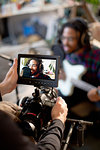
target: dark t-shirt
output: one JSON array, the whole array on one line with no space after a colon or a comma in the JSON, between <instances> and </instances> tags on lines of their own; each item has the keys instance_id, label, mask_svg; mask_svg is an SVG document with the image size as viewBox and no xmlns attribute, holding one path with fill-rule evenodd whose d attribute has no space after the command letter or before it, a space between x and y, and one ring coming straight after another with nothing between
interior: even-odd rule
<instances>
[{"instance_id":1,"label":"dark t-shirt","mask_svg":"<svg viewBox=\"0 0 100 150\"><path fill-rule=\"evenodd\" d=\"M31 75L32 78L37 79L41 79L50 80L51 79L48 75L41 73L36 77L35 77Z\"/></svg>"},{"instance_id":2,"label":"dark t-shirt","mask_svg":"<svg viewBox=\"0 0 100 150\"><path fill-rule=\"evenodd\" d=\"M23 75L22 76L27 78L31 78L29 77L36 79L43 79L50 80L51 79L48 75L41 73L37 76L36 77L31 74L31 69L28 67L26 66L22 68L23 72Z\"/></svg>"}]
</instances>

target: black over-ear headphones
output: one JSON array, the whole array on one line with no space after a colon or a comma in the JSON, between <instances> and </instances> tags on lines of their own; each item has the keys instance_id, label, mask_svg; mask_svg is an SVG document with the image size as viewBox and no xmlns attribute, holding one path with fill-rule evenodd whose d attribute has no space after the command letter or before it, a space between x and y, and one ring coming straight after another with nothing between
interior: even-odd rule
<instances>
[{"instance_id":1,"label":"black over-ear headphones","mask_svg":"<svg viewBox=\"0 0 100 150\"><path fill-rule=\"evenodd\" d=\"M79 46L82 47L89 44L90 42L90 38L88 29L88 25L87 21L82 18L76 18L72 20L74 26L75 26L74 30L75 29L80 32Z\"/></svg>"},{"instance_id":2,"label":"black over-ear headphones","mask_svg":"<svg viewBox=\"0 0 100 150\"><path fill-rule=\"evenodd\" d=\"M42 60L38 60L38 71L41 72L42 72L44 68L42 62Z\"/></svg>"}]
</instances>

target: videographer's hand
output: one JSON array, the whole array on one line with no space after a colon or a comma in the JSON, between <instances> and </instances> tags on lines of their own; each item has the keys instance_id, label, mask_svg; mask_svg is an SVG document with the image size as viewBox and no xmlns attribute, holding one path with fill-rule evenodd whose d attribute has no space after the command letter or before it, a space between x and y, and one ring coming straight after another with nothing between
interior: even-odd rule
<instances>
[{"instance_id":1,"label":"videographer's hand","mask_svg":"<svg viewBox=\"0 0 100 150\"><path fill-rule=\"evenodd\" d=\"M7 101L1 101L0 104L0 110L1 110L8 114L14 121L18 122L21 120L18 118L21 112L22 108L11 102Z\"/></svg>"},{"instance_id":2,"label":"videographer's hand","mask_svg":"<svg viewBox=\"0 0 100 150\"><path fill-rule=\"evenodd\" d=\"M52 109L51 114L52 120L58 119L62 121L64 125L64 123L65 123L68 111L67 105L64 100L60 97L58 97L56 103Z\"/></svg>"},{"instance_id":3,"label":"videographer's hand","mask_svg":"<svg viewBox=\"0 0 100 150\"><path fill-rule=\"evenodd\" d=\"M62 80L66 80L66 75L64 70L62 69L60 69L59 74L59 79Z\"/></svg>"},{"instance_id":4,"label":"videographer's hand","mask_svg":"<svg viewBox=\"0 0 100 150\"><path fill-rule=\"evenodd\" d=\"M16 89L18 76L17 73L17 59L14 59L14 61L13 65L9 70L5 78L0 84L0 88L1 96L5 95L4 94L12 92L13 89L14 91L15 87Z\"/></svg>"}]
</instances>

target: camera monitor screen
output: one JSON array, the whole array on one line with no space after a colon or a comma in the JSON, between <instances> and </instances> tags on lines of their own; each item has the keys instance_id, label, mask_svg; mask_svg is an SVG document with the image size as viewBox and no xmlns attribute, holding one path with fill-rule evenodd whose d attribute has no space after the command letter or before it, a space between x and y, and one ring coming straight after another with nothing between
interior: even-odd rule
<instances>
[{"instance_id":1,"label":"camera monitor screen","mask_svg":"<svg viewBox=\"0 0 100 150\"><path fill-rule=\"evenodd\" d=\"M18 83L20 84L24 84L33 85L37 87L39 86L56 87L58 86L58 73L59 57L57 56L39 55L20 54L19 54L18 57Z\"/></svg>"}]
</instances>

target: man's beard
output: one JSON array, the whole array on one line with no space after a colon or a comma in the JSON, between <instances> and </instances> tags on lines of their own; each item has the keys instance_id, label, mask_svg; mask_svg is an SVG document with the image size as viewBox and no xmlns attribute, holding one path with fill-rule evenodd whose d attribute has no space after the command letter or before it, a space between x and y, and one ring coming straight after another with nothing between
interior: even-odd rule
<instances>
[{"instance_id":1,"label":"man's beard","mask_svg":"<svg viewBox=\"0 0 100 150\"><path fill-rule=\"evenodd\" d=\"M71 53L73 51L70 46L66 45L68 46L63 46L64 50L66 54Z\"/></svg>"},{"instance_id":2,"label":"man's beard","mask_svg":"<svg viewBox=\"0 0 100 150\"><path fill-rule=\"evenodd\" d=\"M67 45L68 46L63 46L64 48L64 52L67 54L69 54L77 52L79 50L80 50L81 47L80 46L74 49L71 49L71 47Z\"/></svg>"},{"instance_id":3,"label":"man's beard","mask_svg":"<svg viewBox=\"0 0 100 150\"><path fill-rule=\"evenodd\" d=\"M38 71L34 71L36 72L31 72L31 75L35 76L36 75L40 72Z\"/></svg>"}]
</instances>

